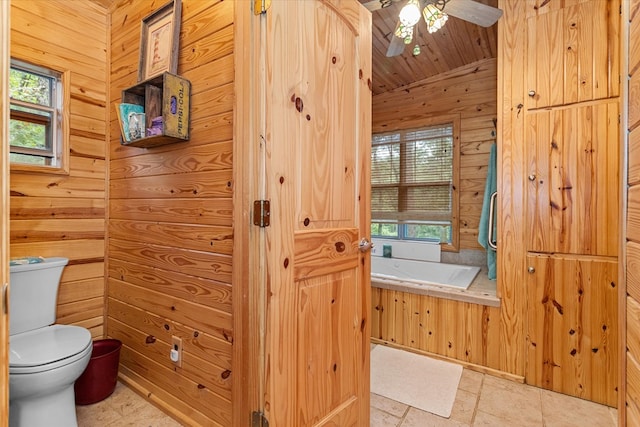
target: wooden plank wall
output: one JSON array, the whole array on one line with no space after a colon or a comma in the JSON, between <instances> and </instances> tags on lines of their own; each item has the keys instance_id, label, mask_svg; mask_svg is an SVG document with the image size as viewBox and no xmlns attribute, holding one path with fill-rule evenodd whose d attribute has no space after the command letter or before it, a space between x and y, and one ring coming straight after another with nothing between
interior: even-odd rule
<instances>
[{"instance_id":1,"label":"wooden plank wall","mask_svg":"<svg viewBox=\"0 0 640 427\"><path fill-rule=\"evenodd\" d=\"M495 120L497 116L497 97L496 58L489 58L389 92L374 96L372 102L372 125L373 133L417 127L426 118L437 120L438 116L448 116L459 113L461 126L460 133L461 144L460 173L460 210L459 215L460 249L482 249L477 241L479 220L482 207L490 147L495 140Z\"/></svg>"},{"instance_id":2,"label":"wooden plank wall","mask_svg":"<svg viewBox=\"0 0 640 427\"><path fill-rule=\"evenodd\" d=\"M121 146L114 107L121 99L121 91L136 84L141 20L166 2L118 0L112 5L111 62L109 109L111 137L110 142L108 236L108 308L107 335L123 341L120 375L127 383L187 425L232 426L231 358L233 337L232 310L232 163L234 80L234 2L183 0L178 68L178 73L192 83L190 141L147 149ZM183 346L183 367L176 367L169 359L172 335L181 338Z\"/></svg>"},{"instance_id":3,"label":"wooden plank wall","mask_svg":"<svg viewBox=\"0 0 640 427\"><path fill-rule=\"evenodd\" d=\"M619 411L621 425L640 426L640 99L638 95L640 91L640 1L634 0L629 4L628 51L628 73L629 77L627 99L628 106L626 127L628 138L628 162L627 181L628 187L626 221L626 296L626 351L620 365L626 367L626 382L623 392L620 407L624 404L626 411Z\"/></svg>"},{"instance_id":4,"label":"wooden plank wall","mask_svg":"<svg viewBox=\"0 0 640 427\"><path fill-rule=\"evenodd\" d=\"M71 260L63 273L58 299L58 323L81 325L90 329L94 338L103 337L104 294L105 168L107 65L107 9L96 4L87 2L11 0L11 57L70 74L70 161L69 174L31 173L12 171L10 177L10 256L66 256ZM61 26L61 22L69 22L73 16L73 25Z\"/></svg>"}]
</instances>

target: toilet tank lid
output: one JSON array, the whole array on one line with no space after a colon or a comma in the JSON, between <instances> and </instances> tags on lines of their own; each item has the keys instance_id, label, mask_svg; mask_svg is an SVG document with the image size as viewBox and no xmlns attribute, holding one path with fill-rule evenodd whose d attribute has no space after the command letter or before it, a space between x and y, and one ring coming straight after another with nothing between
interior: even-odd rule
<instances>
[{"instance_id":1,"label":"toilet tank lid","mask_svg":"<svg viewBox=\"0 0 640 427\"><path fill-rule=\"evenodd\" d=\"M18 264L10 264L10 273L16 273L35 270L52 268L59 267L63 267L67 265L70 259L63 257L50 257L46 258L41 258L41 262Z\"/></svg>"},{"instance_id":2,"label":"toilet tank lid","mask_svg":"<svg viewBox=\"0 0 640 427\"><path fill-rule=\"evenodd\" d=\"M20 367L38 366L51 363L71 357L83 351L90 345L92 341L90 332L86 328L70 325L53 325L23 333L11 335L9 341L9 366Z\"/></svg>"}]
</instances>

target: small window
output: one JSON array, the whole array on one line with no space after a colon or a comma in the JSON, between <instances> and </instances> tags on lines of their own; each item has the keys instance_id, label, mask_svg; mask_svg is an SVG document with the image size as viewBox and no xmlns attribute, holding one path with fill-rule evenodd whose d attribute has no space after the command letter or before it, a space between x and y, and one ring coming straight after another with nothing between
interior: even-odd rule
<instances>
[{"instance_id":1,"label":"small window","mask_svg":"<svg viewBox=\"0 0 640 427\"><path fill-rule=\"evenodd\" d=\"M43 166L57 168L62 167L62 149L63 145L62 124L62 92L61 73L12 59L11 64L9 85L10 105L9 137L10 143L10 160L12 164Z\"/></svg>"},{"instance_id":2,"label":"small window","mask_svg":"<svg viewBox=\"0 0 640 427\"><path fill-rule=\"evenodd\" d=\"M371 231L372 237L438 242L448 245L454 244L454 219L458 214L453 212L457 205L454 199L454 123L448 123L435 126L377 134L372 136L371 171L371 202L372 218Z\"/></svg>"}]
</instances>

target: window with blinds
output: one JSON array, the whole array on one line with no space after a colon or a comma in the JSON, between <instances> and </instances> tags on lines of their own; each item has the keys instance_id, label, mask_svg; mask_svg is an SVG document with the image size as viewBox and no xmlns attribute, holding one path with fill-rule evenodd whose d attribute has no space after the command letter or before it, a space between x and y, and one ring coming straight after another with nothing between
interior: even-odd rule
<instances>
[{"instance_id":1,"label":"window with blinds","mask_svg":"<svg viewBox=\"0 0 640 427\"><path fill-rule=\"evenodd\" d=\"M373 135L371 161L372 236L435 241L451 243L453 196L454 132L453 123Z\"/></svg>"}]
</instances>

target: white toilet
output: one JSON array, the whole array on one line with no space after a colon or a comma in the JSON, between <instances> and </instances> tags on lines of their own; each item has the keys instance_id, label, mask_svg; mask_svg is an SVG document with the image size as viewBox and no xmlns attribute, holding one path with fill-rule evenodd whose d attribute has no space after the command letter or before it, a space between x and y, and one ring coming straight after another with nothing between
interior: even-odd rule
<instances>
[{"instance_id":1,"label":"white toilet","mask_svg":"<svg viewBox=\"0 0 640 427\"><path fill-rule=\"evenodd\" d=\"M89 362L92 350L92 336L86 328L68 325L55 325L57 297L61 274L69 259L53 257L38 263L10 266L9 327L9 396L10 400L9 427L64 427L77 426L75 407L74 384Z\"/></svg>"}]
</instances>

